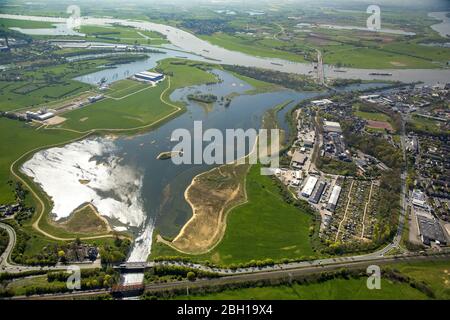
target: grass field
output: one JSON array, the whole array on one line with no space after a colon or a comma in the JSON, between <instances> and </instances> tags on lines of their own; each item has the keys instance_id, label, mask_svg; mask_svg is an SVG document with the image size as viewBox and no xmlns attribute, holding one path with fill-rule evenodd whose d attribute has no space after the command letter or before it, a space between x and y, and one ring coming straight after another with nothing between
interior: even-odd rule
<instances>
[{"instance_id":1,"label":"grass field","mask_svg":"<svg viewBox=\"0 0 450 320\"><path fill-rule=\"evenodd\" d=\"M253 39L234 36L222 33L216 33L210 36L200 35L201 38L213 44L230 50L242 52L250 55L271 58L276 58L298 62L305 62L303 55L302 55L280 50L275 48L277 44L282 45L279 41L273 40L269 43L266 41L258 41Z\"/></svg>"},{"instance_id":2,"label":"grass field","mask_svg":"<svg viewBox=\"0 0 450 320\"><path fill-rule=\"evenodd\" d=\"M14 195L11 188L7 183L10 178L10 164L20 156L27 151L42 146L66 141L74 138L78 136L74 133L66 132L46 131L42 130L36 131L33 127L25 123L4 118L0 118L0 135L2 138L2 142L0 145L0 203L14 202Z\"/></svg>"},{"instance_id":3,"label":"grass field","mask_svg":"<svg viewBox=\"0 0 450 320\"><path fill-rule=\"evenodd\" d=\"M150 124L175 112L175 107L164 102L160 98L165 91L164 98L168 102L170 93L178 88L203 83L212 82L216 80L215 76L199 69L194 66L186 64L181 65L177 64L171 64L174 60L166 61L161 62L160 67L164 72L174 74L170 79L170 89L168 79L153 87L147 84L143 84L128 80L120 81L112 87L119 91L109 95L119 99L107 98L83 108L72 111L64 114L67 119L62 128L84 131L95 129L125 129L138 127Z\"/></svg>"},{"instance_id":4,"label":"grass field","mask_svg":"<svg viewBox=\"0 0 450 320\"><path fill-rule=\"evenodd\" d=\"M3 26L7 28L16 27L23 28L23 29L44 28L54 28L53 24L51 22L37 21L24 20L10 19L0 18L0 26Z\"/></svg>"},{"instance_id":5,"label":"grass field","mask_svg":"<svg viewBox=\"0 0 450 320\"><path fill-rule=\"evenodd\" d=\"M281 196L277 187L270 177L260 175L259 166L253 166L248 174L246 183L248 202L234 209L228 214L226 231L222 241L208 254L190 257L195 260L207 260L220 264L228 264L247 262L254 260L296 258L315 255L309 239L309 228L311 224L312 217L303 213L296 208L286 203ZM151 257L182 255L165 245L154 242Z\"/></svg>"},{"instance_id":6,"label":"grass field","mask_svg":"<svg viewBox=\"0 0 450 320\"><path fill-rule=\"evenodd\" d=\"M391 118L387 115L383 113L379 112L369 112L357 111L353 113L359 117L366 120L380 121L389 122L391 121Z\"/></svg>"},{"instance_id":7,"label":"grass field","mask_svg":"<svg viewBox=\"0 0 450 320\"><path fill-rule=\"evenodd\" d=\"M423 117L415 115L414 115L408 120L408 124L415 130L417 130L423 132L429 132L433 134L439 134L446 131L441 128L441 126L442 122L437 121ZM447 129L447 133L449 132Z\"/></svg>"},{"instance_id":8,"label":"grass field","mask_svg":"<svg viewBox=\"0 0 450 320\"><path fill-rule=\"evenodd\" d=\"M0 81L0 111L7 111L25 108L37 107L37 106L50 104L60 100L75 96L93 88L88 84L73 80L74 77L101 70L105 64L109 63L113 60L107 59L96 59L92 60L52 65L38 68L38 70L26 71L21 72L22 80L12 82Z\"/></svg>"},{"instance_id":9,"label":"grass field","mask_svg":"<svg viewBox=\"0 0 450 320\"><path fill-rule=\"evenodd\" d=\"M298 284L260 287L246 288L231 290L226 290L216 293L186 296L186 295L174 297L176 299L199 300L301 300L305 299L320 300L328 299L335 300L361 300L365 299L374 300L380 299L389 300L419 300L430 299L424 293L412 287L407 283L394 282L390 280L382 278L380 290L368 290L366 284L366 277L345 279L341 278L329 280L321 283ZM397 264L390 265L383 267L397 270L402 274L411 278L416 281L423 282L432 289L436 299L445 300L450 299L450 261L431 261L429 262L417 262Z\"/></svg>"},{"instance_id":10,"label":"grass field","mask_svg":"<svg viewBox=\"0 0 450 320\"><path fill-rule=\"evenodd\" d=\"M340 46L332 47L328 46L324 55L324 63L336 65L337 64L342 64L348 67L359 68L374 68L372 69L380 68L387 69L410 68L437 68L439 66L431 61L398 53L387 52L382 50L370 48L357 48L351 46L347 48Z\"/></svg>"},{"instance_id":11,"label":"grass field","mask_svg":"<svg viewBox=\"0 0 450 320\"><path fill-rule=\"evenodd\" d=\"M281 286L248 288L235 290L227 290L222 292L203 295L180 296L176 299L199 300L329 300L363 300L367 299L372 300L380 300L385 299L390 300L427 299L426 295L404 283L396 283L382 279L381 286L381 290L371 290L367 289L365 277L360 279L334 279L322 283L304 284L293 284L289 286L285 285Z\"/></svg>"},{"instance_id":12,"label":"grass field","mask_svg":"<svg viewBox=\"0 0 450 320\"><path fill-rule=\"evenodd\" d=\"M52 282L48 282L47 275L38 275L40 276L27 277L20 279L15 280L9 283L7 286L8 289L12 289L16 295L25 295L28 287L36 287L40 286L45 287L59 287L65 283L56 281Z\"/></svg>"},{"instance_id":13,"label":"grass field","mask_svg":"<svg viewBox=\"0 0 450 320\"><path fill-rule=\"evenodd\" d=\"M63 114L68 119L63 125L64 128L82 131L86 131L94 129L122 129L138 127L151 123L175 111L174 108L164 103L159 98L168 85L167 80L153 88L150 85L146 90L136 93L121 100L116 100L109 98L104 99L88 106Z\"/></svg>"},{"instance_id":14,"label":"grass field","mask_svg":"<svg viewBox=\"0 0 450 320\"><path fill-rule=\"evenodd\" d=\"M32 88L29 84L23 82L13 83L7 83L4 81L0 81L0 111L8 111L28 107L32 107L36 106L69 96L75 95L92 88L88 85L77 81L68 80L63 83L59 84L50 85L46 83L34 83ZM31 90L33 91L20 93L24 90Z\"/></svg>"},{"instance_id":15,"label":"grass field","mask_svg":"<svg viewBox=\"0 0 450 320\"><path fill-rule=\"evenodd\" d=\"M446 48L431 47L422 45L416 41L407 41L401 38L393 42L387 43L379 43L377 39L372 39L364 33L356 35L350 31L344 30L336 30L318 29L314 31L320 34L317 38L302 35L298 35L289 41L284 41L273 38L265 38L242 35L232 35L224 33L216 33L212 35L198 35L203 39L213 44L230 50L237 51L251 55L272 58L277 58L297 62L305 62L304 54L287 51L294 49L309 52L314 48L322 51L324 63L356 68L387 69L424 68L430 69L442 67L450 58L450 49ZM357 43L354 39L362 39Z\"/></svg>"},{"instance_id":16,"label":"grass field","mask_svg":"<svg viewBox=\"0 0 450 320\"><path fill-rule=\"evenodd\" d=\"M398 264L393 267L398 270L403 274L407 275L419 281L422 281L428 284L433 290L435 294L437 299L450 300L450 261L431 261L427 262L404 264Z\"/></svg>"},{"instance_id":17,"label":"grass field","mask_svg":"<svg viewBox=\"0 0 450 320\"><path fill-rule=\"evenodd\" d=\"M86 34L88 39L106 42L118 42L126 44L156 45L160 45L162 44L169 43L164 37L164 36L156 32L139 30L129 27L125 27L113 26L109 27L93 26L83 26L79 29L81 33Z\"/></svg>"},{"instance_id":18,"label":"grass field","mask_svg":"<svg viewBox=\"0 0 450 320\"><path fill-rule=\"evenodd\" d=\"M112 84L109 88L106 94L110 97L117 98L122 98L128 95L145 88L147 88L151 85L141 82L135 81L128 79L123 79L125 80L118 81Z\"/></svg>"}]
</instances>

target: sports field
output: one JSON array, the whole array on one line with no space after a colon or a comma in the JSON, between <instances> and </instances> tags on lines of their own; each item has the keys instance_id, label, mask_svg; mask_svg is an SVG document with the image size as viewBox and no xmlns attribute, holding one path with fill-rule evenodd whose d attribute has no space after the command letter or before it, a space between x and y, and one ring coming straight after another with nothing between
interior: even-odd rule
<instances>
[{"instance_id":1,"label":"sports field","mask_svg":"<svg viewBox=\"0 0 450 320\"><path fill-rule=\"evenodd\" d=\"M164 36L156 32L139 30L131 27L119 26L108 26L104 27L100 26L82 26L80 29L80 33L86 34L86 37L91 40L95 40L105 42L111 42L129 44L156 45L159 45L169 43Z\"/></svg>"}]
</instances>

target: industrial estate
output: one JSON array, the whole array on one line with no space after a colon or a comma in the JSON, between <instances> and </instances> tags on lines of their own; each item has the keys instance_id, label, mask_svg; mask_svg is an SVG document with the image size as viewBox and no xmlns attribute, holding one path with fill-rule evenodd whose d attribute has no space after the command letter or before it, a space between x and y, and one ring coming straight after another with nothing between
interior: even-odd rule
<instances>
[{"instance_id":1,"label":"industrial estate","mask_svg":"<svg viewBox=\"0 0 450 320\"><path fill-rule=\"evenodd\" d=\"M48 299L235 300L327 300L450 300L450 11L447 0L401 4L386 0L381 2L381 28L370 28L366 1L192 1L132 1L120 4L102 0L92 7L92 0L77 1L75 9L69 0L33 3L22 0L0 0L0 300ZM219 159L240 140L219 141L197 136L193 124L200 122L210 132L273 130L280 132L279 167L269 169L266 163L246 161L256 148L249 144L246 153L221 164L202 163L180 164L176 158L194 155L207 139ZM369 288L367 282L372 267L379 268L380 288ZM180 141L180 131L198 143L180 150L174 148ZM80 270L78 287L68 285L74 270ZM263 168L273 175L261 175Z\"/></svg>"}]
</instances>

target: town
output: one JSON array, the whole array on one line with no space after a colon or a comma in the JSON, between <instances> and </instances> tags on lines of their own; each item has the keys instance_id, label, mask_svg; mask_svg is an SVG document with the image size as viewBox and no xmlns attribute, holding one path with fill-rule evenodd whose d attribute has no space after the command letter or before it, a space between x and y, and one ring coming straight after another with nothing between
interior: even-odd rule
<instances>
[{"instance_id":1,"label":"town","mask_svg":"<svg viewBox=\"0 0 450 320\"><path fill-rule=\"evenodd\" d=\"M449 243L450 231L449 215L450 209L449 177L450 159L448 140L450 131L450 113L448 105L450 84L437 86L404 86L377 94L363 95L342 95L320 100L312 100L293 115L297 123L297 136L288 154L291 160L289 166L277 170L277 176L297 198L306 200L321 215L320 237L325 244L331 247L363 247L385 241L396 229L387 227L391 222L398 224L399 211L386 204L385 193L394 191L398 201L403 197L400 184L396 190L388 190L386 184L389 175L394 175L405 184L405 205L400 209L407 211L409 224L408 242L420 246L442 246ZM408 175L401 179L404 170ZM388 214L382 210L392 210Z\"/></svg>"}]
</instances>

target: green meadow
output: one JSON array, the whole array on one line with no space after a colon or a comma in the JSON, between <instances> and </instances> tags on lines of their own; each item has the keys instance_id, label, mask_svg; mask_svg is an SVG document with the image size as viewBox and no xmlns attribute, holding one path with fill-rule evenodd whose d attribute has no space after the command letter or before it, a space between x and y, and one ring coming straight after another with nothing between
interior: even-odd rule
<instances>
[{"instance_id":1,"label":"green meadow","mask_svg":"<svg viewBox=\"0 0 450 320\"><path fill-rule=\"evenodd\" d=\"M61 127L80 131L86 131L96 129L125 129L139 127L153 122L175 111L175 108L164 103L160 100L160 96L167 86L168 80L154 87L147 85L147 89L133 94L121 100L115 100L111 98L107 98L95 103L73 111L69 112L64 115L67 119Z\"/></svg>"},{"instance_id":2,"label":"green meadow","mask_svg":"<svg viewBox=\"0 0 450 320\"><path fill-rule=\"evenodd\" d=\"M86 131L96 129L129 129L144 126L174 114L175 111L183 106L169 101L170 93L179 88L192 85L216 81L215 76L196 67L196 66L183 61L184 64L173 64L176 60L171 59L162 62L159 66L166 74L171 74L170 79L170 88L168 78L158 84L154 88L150 85L130 80L124 80L116 83L111 88L107 98L82 108L63 114L67 120L62 126L63 128L81 131Z\"/></svg>"},{"instance_id":3,"label":"green meadow","mask_svg":"<svg viewBox=\"0 0 450 320\"><path fill-rule=\"evenodd\" d=\"M245 288L239 289L221 291L216 293L185 295L174 297L174 299L201 300L315 300L381 300L421 300L430 299L427 295L405 282L397 282L381 277L381 290L369 290L366 285L367 278L363 277L359 278L337 278L319 283L294 283L290 285L283 285ZM450 299L450 260L438 260L440 261L416 262L396 264L383 266L382 269L392 269L418 282L422 282L432 290L435 299L444 300Z\"/></svg>"},{"instance_id":4,"label":"green meadow","mask_svg":"<svg viewBox=\"0 0 450 320\"><path fill-rule=\"evenodd\" d=\"M132 27L116 26L103 27L99 26L82 26L79 32L85 34L87 39L100 41L107 42L118 42L126 44L156 45L160 45L162 44L169 43L164 37L164 36L156 32L150 31L144 31L133 28Z\"/></svg>"},{"instance_id":5,"label":"green meadow","mask_svg":"<svg viewBox=\"0 0 450 320\"><path fill-rule=\"evenodd\" d=\"M10 19L0 18L0 26L8 28L15 27L23 28L23 29L44 28L54 28L53 23L49 22L41 21L21 20L15 19Z\"/></svg>"},{"instance_id":6,"label":"green meadow","mask_svg":"<svg viewBox=\"0 0 450 320\"><path fill-rule=\"evenodd\" d=\"M202 295L179 296L175 299L186 300L418 300L427 299L426 295L404 283L397 283L387 280L382 279L381 284L381 290L369 290L366 285L366 278L358 279L335 279L326 281L322 283L302 284L297 284L268 287L259 287L230 290L226 290L221 292Z\"/></svg>"},{"instance_id":7,"label":"green meadow","mask_svg":"<svg viewBox=\"0 0 450 320\"><path fill-rule=\"evenodd\" d=\"M2 138L2 142L0 145L0 203L14 202L14 195L11 188L7 183L10 178L10 165L23 154L28 151L43 146L63 142L77 137L79 135L69 132L63 132L51 130L37 130L32 126L26 123L4 118L0 118L0 135Z\"/></svg>"},{"instance_id":8,"label":"green meadow","mask_svg":"<svg viewBox=\"0 0 450 320\"><path fill-rule=\"evenodd\" d=\"M273 39L269 41L260 39L261 40L253 39L248 37L234 36L223 33L216 33L210 36L204 35L199 35L199 37L213 44L230 50L242 52L250 55L263 57L284 59L290 61L301 62L305 62L303 55L289 52L277 49L276 47L284 45L281 41Z\"/></svg>"}]
</instances>

